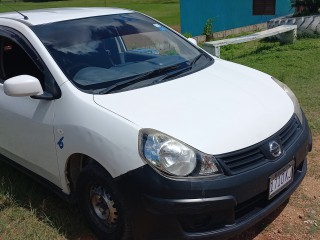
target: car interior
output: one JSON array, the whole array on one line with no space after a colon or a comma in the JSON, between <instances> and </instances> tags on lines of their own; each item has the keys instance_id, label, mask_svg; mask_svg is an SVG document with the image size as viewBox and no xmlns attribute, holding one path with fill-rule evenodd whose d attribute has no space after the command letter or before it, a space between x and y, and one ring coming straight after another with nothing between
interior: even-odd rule
<instances>
[{"instance_id":1,"label":"car interior","mask_svg":"<svg viewBox=\"0 0 320 240\"><path fill-rule=\"evenodd\" d=\"M1 54L0 52L1 59L1 73L0 75L3 81L12 77L20 75L30 75L39 79L42 83L44 78L43 74L33 61L25 51L15 42L5 37L0 37L1 47Z\"/></svg>"}]
</instances>

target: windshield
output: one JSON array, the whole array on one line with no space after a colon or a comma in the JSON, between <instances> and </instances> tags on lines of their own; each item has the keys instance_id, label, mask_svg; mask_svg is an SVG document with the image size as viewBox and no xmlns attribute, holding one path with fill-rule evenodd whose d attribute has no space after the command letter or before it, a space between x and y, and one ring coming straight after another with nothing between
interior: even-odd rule
<instances>
[{"instance_id":1,"label":"windshield","mask_svg":"<svg viewBox=\"0 0 320 240\"><path fill-rule=\"evenodd\" d=\"M199 50L190 43L156 21L137 13L111 15L72 20L41 25L31 27L43 43L67 77L72 82L80 89L86 92L103 94L115 91L122 91L147 86L169 80L185 75L203 68L212 62L212 58Z\"/></svg>"}]
</instances>

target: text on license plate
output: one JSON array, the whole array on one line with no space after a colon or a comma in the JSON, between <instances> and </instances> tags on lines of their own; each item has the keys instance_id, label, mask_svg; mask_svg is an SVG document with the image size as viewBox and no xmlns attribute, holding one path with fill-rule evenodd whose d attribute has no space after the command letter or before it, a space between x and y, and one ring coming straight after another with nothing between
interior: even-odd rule
<instances>
[{"instance_id":1,"label":"text on license plate","mask_svg":"<svg viewBox=\"0 0 320 240\"><path fill-rule=\"evenodd\" d=\"M294 173L293 174L294 166L294 161L291 161L290 163L283 168L277 172L270 176L269 193L269 199L273 198L274 196L287 186L293 181L293 177Z\"/></svg>"}]
</instances>

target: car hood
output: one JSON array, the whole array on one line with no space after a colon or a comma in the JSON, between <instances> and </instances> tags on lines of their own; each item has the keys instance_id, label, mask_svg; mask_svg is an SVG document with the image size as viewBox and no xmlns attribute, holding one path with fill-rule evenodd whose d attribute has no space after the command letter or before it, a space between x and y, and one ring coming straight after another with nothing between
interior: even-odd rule
<instances>
[{"instance_id":1,"label":"car hood","mask_svg":"<svg viewBox=\"0 0 320 240\"><path fill-rule=\"evenodd\" d=\"M256 70L233 63L218 59L214 64L207 68L187 76L160 84L124 92L104 95L95 95L94 100L97 104L127 119L142 128L149 128L158 130L184 142L193 147L205 153L212 154L221 154L245 148L261 141L271 136L279 130L287 123L294 113L294 107L292 101L282 89L272 80L270 76Z\"/></svg>"}]
</instances>

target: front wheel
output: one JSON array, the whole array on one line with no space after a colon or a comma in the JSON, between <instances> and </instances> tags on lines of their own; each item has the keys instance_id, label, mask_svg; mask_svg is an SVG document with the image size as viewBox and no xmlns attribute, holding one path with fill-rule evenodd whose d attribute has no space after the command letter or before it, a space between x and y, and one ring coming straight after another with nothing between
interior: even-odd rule
<instances>
[{"instance_id":1,"label":"front wheel","mask_svg":"<svg viewBox=\"0 0 320 240\"><path fill-rule=\"evenodd\" d=\"M103 168L97 165L90 165L85 167L81 173L77 182L77 191L79 206L94 233L101 239L112 240L125 239L129 239L130 233L128 209L126 211L126 205L123 198L112 178Z\"/></svg>"}]
</instances>

